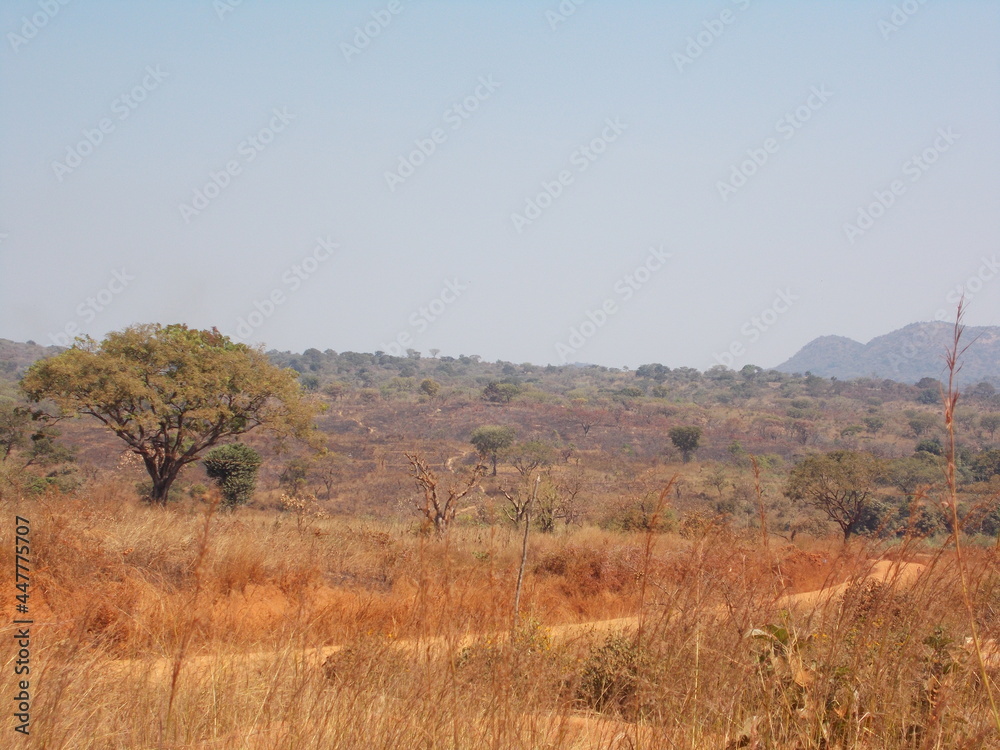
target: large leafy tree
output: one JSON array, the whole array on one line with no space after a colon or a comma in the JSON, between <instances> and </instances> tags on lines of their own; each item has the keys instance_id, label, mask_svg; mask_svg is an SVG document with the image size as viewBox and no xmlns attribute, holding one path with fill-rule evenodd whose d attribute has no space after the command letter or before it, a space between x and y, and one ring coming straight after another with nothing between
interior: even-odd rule
<instances>
[{"instance_id":1,"label":"large leafy tree","mask_svg":"<svg viewBox=\"0 0 1000 750\"><path fill-rule=\"evenodd\" d=\"M142 461L152 481L151 500L165 504L170 488L184 466L197 460L202 452L226 440L263 426L281 435L307 436L311 429L314 405L304 399L294 372L274 367L261 351L233 341L216 330L197 330L181 325L144 324L111 333L100 343L88 338L79 339L72 348L34 364L22 378L21 387L32 402L51 400L63 414L91 415L124 442Z\"/></svg>"},{"instance_id":2,"label":"large leafy tree","mask_svg":"<svg viewBox=\"0 0 1000 750\"><path fill-rule=\"evenodd\" d=\"M876 488L885 482L886 469L884 463L870 454L847 451L837 451L825 454L815 454L807 457L791 471L784 494L791 499L805 502L819 510L840 527L845 541L858 530L876 501Z\"/></svg>"}]
</instances>

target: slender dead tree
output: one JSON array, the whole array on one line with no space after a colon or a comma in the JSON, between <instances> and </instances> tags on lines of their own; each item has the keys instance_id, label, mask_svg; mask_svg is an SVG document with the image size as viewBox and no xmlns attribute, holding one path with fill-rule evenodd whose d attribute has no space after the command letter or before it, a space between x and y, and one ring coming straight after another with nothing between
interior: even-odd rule
<instances>
[{"instance_id":1,"label":"slender dead tree","mask_svg":"<svg viewBox=\"0 0 1000 750\"><path fill-rule=\"evenodd\" d=\"M518 621L521 592L522 588L524 571L526 563L528 547L528 538L530 526L530 511L532 502L536 498L539 485L541 481L541 474L536 479L532 493L523 507L521 515L524 520L524 531L522 543L522 552L515 593L512 622L512 630L516 629Z\"/></svg>"}]
</instances>

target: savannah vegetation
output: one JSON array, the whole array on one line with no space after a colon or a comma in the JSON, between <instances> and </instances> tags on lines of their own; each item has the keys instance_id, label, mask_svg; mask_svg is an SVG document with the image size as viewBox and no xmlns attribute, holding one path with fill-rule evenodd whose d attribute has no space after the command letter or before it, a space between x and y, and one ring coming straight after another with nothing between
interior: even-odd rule
<instances>
[{"instance_id":1,"label":"savannah vegetation","mask_svg":"<svg viewBox=\"0 0 1000 750\"><path fill-rule=\"evenodd\" d=\"M368 747L531 748L975 748L1000 746L1000 721L995 702L1000 627L1000 448L995 441L1000 399L991 381L956 387L948 381L837 380L744 369L541 367L460 357L319 352L257 352L214 332L142 325L33 363L33 348L9 345L0 388L0 506L33 520L34 743L48 748L231 748ZM13 527L0 527L4 565L13 570ZM14 691L12 670L4 669L0 690Z\"/></svg>"}]
</instances>

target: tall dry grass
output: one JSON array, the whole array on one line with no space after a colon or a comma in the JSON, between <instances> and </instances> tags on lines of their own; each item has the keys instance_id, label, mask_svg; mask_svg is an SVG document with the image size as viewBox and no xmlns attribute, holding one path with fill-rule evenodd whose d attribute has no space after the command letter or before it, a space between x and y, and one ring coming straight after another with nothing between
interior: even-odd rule
<instances>
[{"instance_id":1,"label":"tall dry grass","mask_svg":"<svg viewBox=\"0 0 1000 750\"><path fill-rule=\"evenodd\" d=\"M961 572L952 549L928 549L919 539L908 540L888 562L874 546L817 545L811 550L765 548L757 532L738 533L709 519L674 534L616 534L589 528L531 538L518 628L509 631L522 539L513 527L454 527L444 540L413 535L405 528L267 512L212 513L201 505L170 511L141 505L123 486L97 483L80 499L53 497L0 508L0 517L31 516L34 533L32 746L51 748L582 748L586 747L781 748L998 748L985 681L996 679L996 654L989 649L1000 635L1000 558L995 550L965 548ZM0 695L14 694L9 627L0 638ZM13 570L11 526L0 527L0 564ZM976 624L984 665L965 644ZM9 716L1 731L14 737Z\"/></svg>"}]
</instances>

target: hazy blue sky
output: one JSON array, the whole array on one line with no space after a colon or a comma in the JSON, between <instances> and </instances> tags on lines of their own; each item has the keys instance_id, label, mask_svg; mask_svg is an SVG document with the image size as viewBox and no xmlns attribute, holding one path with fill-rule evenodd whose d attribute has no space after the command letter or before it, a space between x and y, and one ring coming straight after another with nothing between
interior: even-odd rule
<instances>
[{"instance_id":1,"label":"hazy blue sky","mask_svg":"<svg viewBox=\"0 0 1000 750\"><path fill-rule=\"evenodd\" d=\"M840 334L864 341L909 323L952 313L959 288L970 292L969 324L1000 325L1000 4L994 0L617 2L607 0L326 2L243 0L3 0L0 20L0 337L49 343L77 329L96 337L134 322L185 322L281 349L392 350L392 345L521 362L583 361L621 367L651 362L707 368L716 363L776 365L817 335Z\"/></svg>"}]
</instances>

